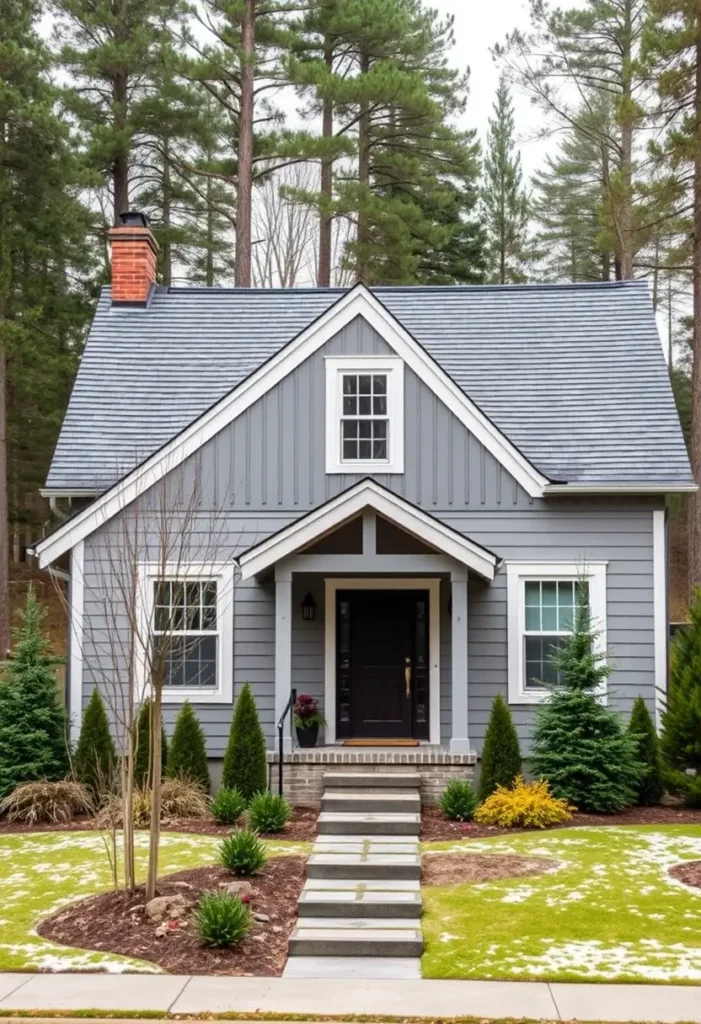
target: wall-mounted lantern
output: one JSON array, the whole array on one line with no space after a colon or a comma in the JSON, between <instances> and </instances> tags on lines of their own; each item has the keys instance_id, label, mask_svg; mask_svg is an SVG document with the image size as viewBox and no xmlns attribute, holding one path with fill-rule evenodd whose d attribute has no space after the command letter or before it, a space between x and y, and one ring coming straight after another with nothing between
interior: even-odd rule
<instances>
[{"instance_id":1,"label":"wall-mounted lantern","mask_svg":"<svg viewBox=\"0 0 701 1024\"><path fill-rule=\"evenodd\" d=\"M303 618L306 621L312 621L315 619L316 605L312 594L308 592L301 603Z\"/></svg>"}]
</instances>

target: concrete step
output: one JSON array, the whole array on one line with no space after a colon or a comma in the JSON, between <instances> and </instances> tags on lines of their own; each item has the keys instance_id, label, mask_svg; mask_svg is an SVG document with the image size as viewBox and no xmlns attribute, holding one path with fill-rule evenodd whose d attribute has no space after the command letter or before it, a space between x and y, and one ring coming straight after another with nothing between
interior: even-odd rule
<instances>
[{"instance_id":1,"label":"concrete step","mask_svg":"<svg viewBox=\"0 0 701 1024\"><path fill-rule=\"evenodd\" d=\"M354 885L349 882L346 890L322 890L305 888L300 895L298 903L298 916L301 923L301 918L328 918L347 919L351 918L382 919L418 919L421 914L421 897L419 891L384 891L378 890L366 891L362 883Z\"/></svg>"},{"instance_id":2,"label":"concrete step","mask_svg":"<svg viewBox=\"0 0 701 1024\"><path fill-rule=\"evenodd\" d=\"M353 790L341 788L326 788L321 801L321 812L368 812L419 813L421 808L418 790L406 789L378 789Z\"/></svg>"},{"instance_id":3,"label":"concrete step","mask_svg":"<svg viewBox=\"0 0 701 1024\"><path fill-rule=\"evenodd\" d=\"M306 872L308 879L342 879L346 880L385 879L418 880L421 876L421 863L419 854L346 854L312 853L307 861Z\"/></svg>"},{"instance_id":4,"label":"concrete step","mask_svg":"<svg viewBox=\"0 0 701 1024\"><path fill-rule=\"evenodd\" d=\"M328 788L335 788L339 787L353 789L372 788L407 788L420 789L420 776L418 772L383 772L380 768L371 772L351 772L335 771L325 773L323 778L324 786Z\"/></svg>"},{"instance_id":5,"label":"concrete step","mask_svg":"<svg viewBox=\"0 0 701 1024\"><path fill-rule=\"evenodd\" d=\"M318 818L318 830L319 834L346 835L406 835L419 836L421 820L419 813L376 813L344 812L334 813L322 811Z\"/></svg>"},{"instance_id":6,"label":"concrete step","mask_svg":"<svg viewBox=\"0 0 701 1024\"><path fill-rule=\"evenodd\" d=\"M423 940L419 921L402 921L375 919L344 920L307 918L300 921L289 937L288 950L290 956L342 956L401 957L420 956L423 950Z\"/></svg>"},{"instance_id":7,"label":"concrete step","mask_svg":"<svg viewBox=\"0 0 701 1024\"><path fill-rule=\"evenodd\" d=\"M418 839L414 836L384 836L334 835L330 834L317 837L314 844L314 852L344 854L370 853L389 854L397 853L402 854L416 854L418 850Z\"/></svg>"},{"instance_id":8,"label":"concrete step","mask_svg":"<svg viewBox=\"0 0 701 1024\"><path fill-rule=\"evenodd\" d=\"M336 892L351 889L357 890L361 889L365 892L389 892L420 893L420 881L413 879L400 879L394 878L354 880L330 878L309 878L305 881L304 892Z\"/></svg>"}]
</instances>

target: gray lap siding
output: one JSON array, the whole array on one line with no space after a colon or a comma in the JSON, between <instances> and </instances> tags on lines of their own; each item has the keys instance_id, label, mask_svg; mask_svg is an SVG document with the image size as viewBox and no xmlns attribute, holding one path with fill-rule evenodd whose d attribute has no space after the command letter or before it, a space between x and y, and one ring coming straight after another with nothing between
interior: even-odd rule
<instances>
[{"instance_id":1,"label":"gray lap siding","mask_svg":"<svg viewBox=\"0 0 701 1024\"><path fill-rule=\"evenodd\" d=\"M507 511L430 510L443 521L508 560L607 561L607 613L608 647L614 670L609 682L610 705L627 714L636 695L644 695L652 711L654 700L653 564L652 511L662 504L652 499L557 499ZM95 684L100 686L114 709L116 694L125 697L129 676L127 665L129 619L116 583L115 555L123 531L119 521L128 510L86 539L84 574L83 706ZM480 750L491 703L497 693L507 694L507 632L506 573L502 567L492 584L470 578L468 620L469 642L468 679L469 739ZM234 594L233 676L235 697L246 680L251 683L269 745L274 742L274 701L275 597L273 580L237 582ZM324 584L321 576L298 576L293 587L292 685L317 697L323 705L324 677ZM217 560L224 561L297 518L300 512L244 512L229 508L223 529L218 511ZM451 734L451 705L449 587L447 579L441 587L441 740L447 743ZM231 705L194 703L206 734L209 756L222 757L232 714ZM515 705L512 710L526 748L531 734L534 708ZM214 514L200 508L193 531L193 560L198 561L197 536L206 537ZM309 590L318 606L314 622L302 619L301 600ZM169 704L163 709L167 729L170 733L179 705Z\"/></svg>"}]
</instances>

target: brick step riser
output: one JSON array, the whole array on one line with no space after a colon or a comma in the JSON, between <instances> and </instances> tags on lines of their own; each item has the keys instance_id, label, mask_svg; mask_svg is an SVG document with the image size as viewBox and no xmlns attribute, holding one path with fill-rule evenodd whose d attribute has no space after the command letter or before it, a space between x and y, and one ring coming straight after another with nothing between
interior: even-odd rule
<instances>
[{"instance_id":1,"label":"brick step riser","mask_svg":"<svg viewBox=\"0 0 701 1024\"><path fill-rule=\"evenodd\" d=\"M379 865L363 863L350 864L310 864L308 861L306 869L307 878L324 879L361 880L365 879L378 880L386 880L389 876L393 879L410 880L421 880L421 864L417 864Z\"/></svg>"},{"instance_id":2,"label":"brick step riser","mask_svg":"<svg viewBox=\"0 0 701 1024\"><path fill-rule=\"evenodd\" d=\"M423 941L419 939L405 940L382 939L358 941L350 938L337 940L291 937L289 941L289 954L295 956L331 956L354 957L406 957L421 956L423 949Z\"/></svg>"},{"instance_id":3,"label":"brick step riser","mask_svg":"<svg viewBox=\"0 0 701 1024\"><path fill-rule=\"evenodd\" d=\"M298 917L365 919L417 919L421 913L420 903L378 903L374 904L360 903L348 903L314 902L306 901L298 904Z\"/></svg>"}]
</instances>

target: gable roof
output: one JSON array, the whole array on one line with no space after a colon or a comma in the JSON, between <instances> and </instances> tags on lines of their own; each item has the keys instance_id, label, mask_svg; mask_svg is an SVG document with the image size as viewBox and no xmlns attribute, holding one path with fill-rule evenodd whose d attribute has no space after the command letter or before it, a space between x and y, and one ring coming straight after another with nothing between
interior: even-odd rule
<instances>
[{"instance_id":1,"label":"gable roof","mask_svg":"<svg viewBox=\"0 0 701 1024\"><path fill-rule=\"evenodd\" d=\"M49 563L83 539L169 473L242 413L356 317L361 316L369 323L485 447L533 497L541 495L547 481L497 429L369 291L361 283L347 292L333 305L242 382L151 456L146 459L89 505L39 543L35 548L41 567Z\"/></svg>"},{"instance_id":2,"label":"gable roof","mask_svg":"<svg viewBox=\"0 0 701 1024\"><path fill-rule=\"evenodd\" d=\"M243 580L259 574L347 521L369 507L416 537L474 571L489 581L493 579L500 560L495 554L369 478L362 480L240 555L236 560L240 567Z\"/></svg>"},{"instance_id":3,"label":"gable roof","mask_svg":"<svg viewBox=\"0 0 701 1024\"><path fill-rule=\"evenodd\" d=\"M371 290L390 312L538 471L550 480L588 485L632 483L683 486L693 483L645 281L602 284L384 288ZM247 377L346 293L339 289L233 289L157 288L147 309L111 308L109 288L102 292L47 480L48 492L84 490L100 493L158 449Z\"/></svg>"}]
</instances>

